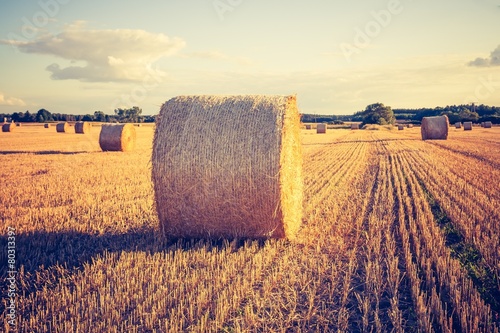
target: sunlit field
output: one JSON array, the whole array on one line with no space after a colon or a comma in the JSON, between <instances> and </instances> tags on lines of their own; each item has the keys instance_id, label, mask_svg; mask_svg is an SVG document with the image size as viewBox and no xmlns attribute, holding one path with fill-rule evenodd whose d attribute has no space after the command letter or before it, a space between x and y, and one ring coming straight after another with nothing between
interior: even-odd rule
<instances>
[{"instance_id":1,"label":"sunlit field","mask_svg":"<svg viewBox=\"0 0 500 333\"><path fill-rule=\"evenodd\" d=\"M464 332L498 332L500 327L500 128L485 129L478 127L468 132L451 127L447 141L421 141L419 127L399 130L328 130L326 134L316 134L316 130L302 130L304 161L304 212L302 228L296 241L212 240L166 239L160 236L151 180L151 157L154 126L136 127L138 142L133 153L101 152L98 142L99 127L94 127L89 135L56 133L55 127L23 126L10 133L0 133L0 215L2 230L0 258L1 329L22 332ZM8 325L7 237L9 229L15 233L15 326Z\"/></svg>"}]
</instances>

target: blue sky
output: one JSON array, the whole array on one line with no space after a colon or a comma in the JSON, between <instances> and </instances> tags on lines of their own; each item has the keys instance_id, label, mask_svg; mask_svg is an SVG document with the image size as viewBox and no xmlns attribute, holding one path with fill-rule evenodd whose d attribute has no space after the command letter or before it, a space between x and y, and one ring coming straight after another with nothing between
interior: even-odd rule
<instances>
[{"instance_id":1,"label":"blue sky","mask_svg":"<svg viewBox=\"0 0 500 333\"><path fill-rule=\"evenodd\" d=\"M0 112L36 111L41 108L60 113L87 114L99 110L110 113L117 107L141 106L144 114L156 114L165 101L177 95L210 94L297 94L301 113L351 114L372 103L381 102L394 108L432 107L473 102L500 106L500 0L359 0L355 1L213 0L178 0L110 1L52 0L24 1L0 0Z\"/></svg>"}]
</instances>

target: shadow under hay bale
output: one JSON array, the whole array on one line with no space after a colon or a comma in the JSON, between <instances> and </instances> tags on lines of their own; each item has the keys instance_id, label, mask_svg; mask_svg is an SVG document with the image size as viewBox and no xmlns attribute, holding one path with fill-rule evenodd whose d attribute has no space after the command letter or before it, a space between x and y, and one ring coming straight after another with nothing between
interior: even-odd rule
<instances>
[{"instance_id":1,"label":"shadow under hay bale","mask_svg":"<svg viewBox=\"0 0 500 333\"><path fill-rule=\"evenodd\" d=\"M127 124L111 125L103 124L101 128L99 139L99 145L103 151L120 151L125 152L133 150L135 148L136 138L136 131L132 123Z\"/></svg>"},{"instance_id":2,"label":"shadow under hay bale","mask_svg":"<svg viewBox=\"0 0 500 333\"><path fill-rule=\"evenodd\" d=\"M444 116L428 117L423 117L421 125L421 132L422 140L447 140L449 124L448 118L445 114Z\"/></svg>"},{"instance_id":3,"label":"shadow under hay bale","mask_svg":"<svg viewBox=\"0 0 500 333\"><path fill-rule=\"evenodd\" d=\"M62 123L58 123L56 126L56 132L59 133L68 133L70 130L70 126L68 122L64 122Z\"/></svg>"},{"instance_id":4,"label":"shadow under hay bale","mask_svg":"<svg viewBox=\"0 0 500 333\"><path fill-rule=\"evenodd\" d=\"M318 123L317 126L317 134L325 134L327 130L327 125L323 123Z\"/></svg>"},{"instance_id":5,"label":"shadow under hay bale","mask_svg":"<svg viewBox=\"0 0 500 333\"><path fill-rule=\"evenodd\" d=\"M16 127L14 123L4 123L2 126L2 132L13 132L15 128Z\"/></svg>"},{"instance_id":6,"label":"shadow under hay bale","mask_svg":"<svg viewBox=\"0 0 500 333\"><path fill-rule=\"evenodd\" d=\"M152 165L152 177L155 194L155 201L161 228L167 237L207 238L294 238L300 226L302 217L302 160L300 138L300 118L294 96L180 96L167 101L162 107L157 120L153 144Z\"/></svg>"},{"instance_id":7,"label":"shadow under hay bale","mask_svg":"<svg viewBox=\"0 0 500 333\"><path fill-rule=\"evenodd\" d=\"M472 122L464 122L463 125L464 130L467 131L472 130L473 125Z\"/></svg>"},{"instance_id":8,"label":"shadow under hay bale","mask_svg":"<svg viewBox=\"0 0 500 333\"><path fill-rule=\"evenodd\" d=\"M76 122L74 127L75 129L75 133L80 134L86 134L90 133L91 128L91 124L88 122Z\"/></svg>"}]
</instances>

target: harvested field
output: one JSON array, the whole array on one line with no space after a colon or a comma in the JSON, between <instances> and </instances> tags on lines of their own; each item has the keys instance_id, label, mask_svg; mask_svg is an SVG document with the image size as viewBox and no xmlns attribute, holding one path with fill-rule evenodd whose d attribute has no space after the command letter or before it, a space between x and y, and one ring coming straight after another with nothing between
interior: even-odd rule
<instances>
[{"instance_id":1,"label":"harvested field","mask_svg":"<svg viewBox=\"0 0 500 333\"><path fill-rule=\"evenodd\" d=\"M16 169L16 186L3 186L0 190L3 235L0 246L7 248L7 230L14 230L16 248L17 332L107 332L112 328L117 332L429 332L499 332L500 272L499 235L500 127L476 128L472 131L449 131L447 141L421 141L420 128L407 128L403 131L333 129L321 136L310 130L301 130L304 185L303 225L295 240L211 240L162 238L155 209L151 173L153 126L137 127L136 149L126 154L101 152L98 131L92 131L87 135L61 135L40 126L21 126L12 133L1 133L0 176L5 180ZM0 289L7 290L6 271L1 270ZM0 312L5 323L6 302L0 302Z\"/></svg>"}]
</instances>

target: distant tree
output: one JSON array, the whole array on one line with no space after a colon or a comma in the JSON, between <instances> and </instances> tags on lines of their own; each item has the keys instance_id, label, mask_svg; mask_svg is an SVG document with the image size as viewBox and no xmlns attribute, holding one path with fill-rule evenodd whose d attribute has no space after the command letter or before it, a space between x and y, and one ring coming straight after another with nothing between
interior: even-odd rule
<instances>
[{"instance_id":1,"label":"distant tree","mask_svg":"<svg viewBox=\"0 0 500 333\"><path fill-rule=\"evenodd\" d=\"M88 114L84 115L81 119L83 121L92 121L94 120L92 116Z\"/></svg>"},{"instance_id":2,"label":"distant tree","mask_svg":"<svg viewBox=\"0 0 500 333\"><path fill-rule=\"evenodd\" d=\"M100 111L95 111L94 114L94 120L100 122L105 122L106 120L106 114L105 116L104 112Z\"/></svg>"},{"instance_id":3,"label":"distant tree","mask_svg":"<svg viewBox=\"0 0 500 333\"><path fill-rule=\"evenodd\" d=\"M41 122L52 121L53 119L52 115L48 110L41 108L43 109L38 110L37 115L36 113L35 119L37 122Z\"/></svg>"},{"instance_id":4,"label":"distant tree","mask_svg":"<svg viewBox=\"0 0 500 333\"><path fill-rule=\"evenodd\" d=\"M123 122L138 122L140 116L142 112L142 109L137 106L128 109L124 109L120 108L114 110L116 116L118 121Z\"/></svg>"},{"instance_id":5,"label":"distant tree","mask_svg":"<svg viewBox=\"0 0 500 333\"><path fill-rule=\"evenodd\" d=\"M382 103L375 103L367 106L364 111L360 114L363 124L380 124L378 125L395 124L395 119L394 113L390 106L386 106Z\"/></svg>"},{"instance_id":6,"label":"distant tree","mask_svg":"<svg viewBox=\"0 0 500 333\"><path fill-rule=\"evenodd\" d=\"M466 108L462 108L459 113L458 115L461 121L468 121L477 122L479 118L479 116L477 112L473 112L469 110Z\"/></svg>"}]
</instances>

